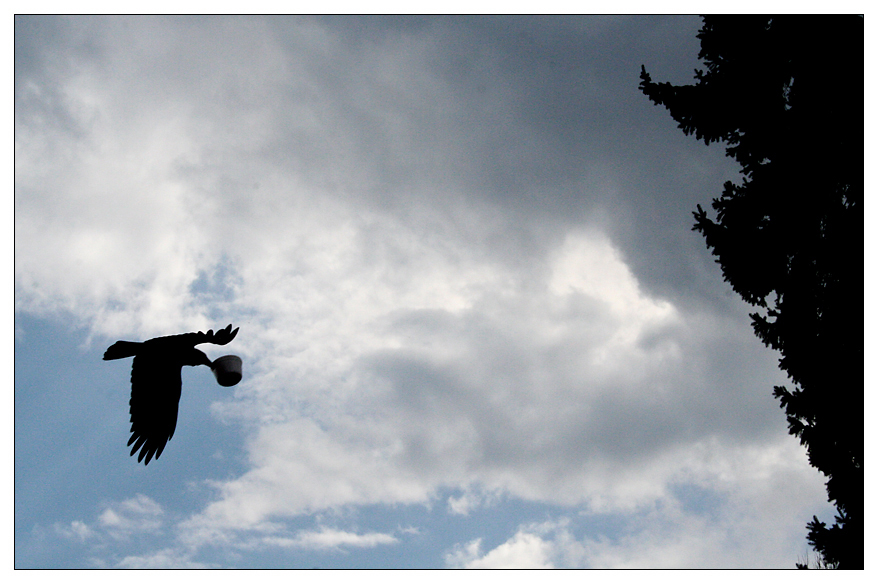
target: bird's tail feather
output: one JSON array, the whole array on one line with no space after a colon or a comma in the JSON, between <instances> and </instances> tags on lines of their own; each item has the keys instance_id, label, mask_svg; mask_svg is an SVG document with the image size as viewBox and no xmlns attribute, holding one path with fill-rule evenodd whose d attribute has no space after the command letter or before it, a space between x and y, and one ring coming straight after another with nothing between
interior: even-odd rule
<instances>
[{"instance_id":1,"label":"bird's tail feather","mask_svg":"<svg viewBox=\"0 0 878 584\"><path fill-rule=\"evenodd\" d=\"M134 356L142 343L138 342L122 341L117 341L106 350L103 357L103 360L112 360Z\"/></svg>"}]
</instances>

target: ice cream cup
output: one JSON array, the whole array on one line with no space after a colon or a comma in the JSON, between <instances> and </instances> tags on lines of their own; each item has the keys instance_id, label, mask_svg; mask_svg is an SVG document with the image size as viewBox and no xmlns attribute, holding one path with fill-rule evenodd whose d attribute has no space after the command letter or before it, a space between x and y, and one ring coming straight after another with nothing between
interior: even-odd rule
<instances>
[{"instance_id":1,"label":"ice cream cup","mask_svg":"<svg viewBox=\"0 0 878 584\"><path fill-rule=\"evenodd\" d=\"M219 385L226 387L235 386L242 378L242 361L240 357L233 355L228 355L220 357L213 361L211 368L213 371Z\"/></svg>"}]
</instances>

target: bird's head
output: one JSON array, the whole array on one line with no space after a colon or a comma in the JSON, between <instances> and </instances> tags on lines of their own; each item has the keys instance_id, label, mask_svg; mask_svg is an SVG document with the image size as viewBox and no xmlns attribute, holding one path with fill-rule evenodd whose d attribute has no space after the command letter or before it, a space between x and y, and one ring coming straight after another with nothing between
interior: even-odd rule
<instances>
[{"instance_id":1,"label":"bird's head","mask_svg":"<svg viewBox=\"0 0 878 584\"><path fill-rule=\"evenodd\" d=\"M190 348L183 356L183 365L193 366L204 365L211 367L212 363L205 353L195 348Z\"/></svg>"}]
</instances>

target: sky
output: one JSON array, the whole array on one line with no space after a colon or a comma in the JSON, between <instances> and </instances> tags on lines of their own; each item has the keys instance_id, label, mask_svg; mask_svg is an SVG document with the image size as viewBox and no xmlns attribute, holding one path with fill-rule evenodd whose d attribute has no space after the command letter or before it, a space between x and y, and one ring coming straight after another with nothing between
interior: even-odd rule
<instances>
[{"instance_id":1,"label":"sky","mask_svg":"<svg viewBox=\"0 0 878 584\"><path fill-rule=\"evenodd\" d=\"M815 514L831 522L822 476L810 466L770 390L787 382L772 353L751 332L748 307L730 289L693 224L692 210L708 204L739 171L721 148L682 135L664 108L656 107L638 91L641 64L658 80L691 84L697 61L699 18L687 16L469 17L92 17L15 17L15 342L14 349L15 567L24 568L791 568L807 554L806 524ZM146 467L127 454L130 360L101 361L112 342L226 327L230 323L241 330L227 346L200 345L210 358L232 353L243 358L243 381L221 388L206 367L185 368L177 431L161 456Z\"/></svg>"}]
</instances>

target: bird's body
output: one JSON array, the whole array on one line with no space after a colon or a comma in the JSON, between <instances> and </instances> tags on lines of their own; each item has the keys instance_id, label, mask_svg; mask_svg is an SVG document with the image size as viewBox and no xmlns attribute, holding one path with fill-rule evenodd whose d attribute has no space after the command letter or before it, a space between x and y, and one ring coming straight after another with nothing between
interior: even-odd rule
<instances>
[{"instance_id":1,"label":"bird's body","mask_svg":"<svg viewBox=\"0 0 878 584\"><path fill-rule=\"evenodd\" d=\"M205 333L201 332L154 338L144 342L118 341L106 350L103 359L107 361L134 356L131 377L132 388L130 401L131 435L128 445L133 447L131 451L132 457L139 449L138 462L143 461L146 465L154 457L158 459L168 441L173 435L175 430L182 387L182 366L212 365L210 359L202 352L194 348L196 344L207 343L224 345L231 341L238 332L237 327L233 332L230 325L214 334L212 330Z\"/></svg>"}]
</instances>

